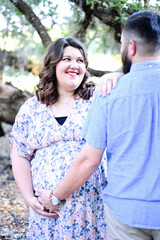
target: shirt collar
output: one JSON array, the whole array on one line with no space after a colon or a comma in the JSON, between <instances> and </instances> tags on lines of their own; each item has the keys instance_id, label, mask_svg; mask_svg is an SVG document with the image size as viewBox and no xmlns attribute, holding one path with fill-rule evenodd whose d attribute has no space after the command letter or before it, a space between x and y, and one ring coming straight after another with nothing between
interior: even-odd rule
<instances>
[{"instance_id":1,"label":"shirt collar","mask_svg":"<svg viewBox=\"0 0 160 240\"><path fill-rule=\"evenodd\" d=\"M147 70L145 69L156 68L160 68L160 61L145 61L143 62L139 62L132 64L130 71L145 70L143 69Z\"/></svg>"}]
</instances>

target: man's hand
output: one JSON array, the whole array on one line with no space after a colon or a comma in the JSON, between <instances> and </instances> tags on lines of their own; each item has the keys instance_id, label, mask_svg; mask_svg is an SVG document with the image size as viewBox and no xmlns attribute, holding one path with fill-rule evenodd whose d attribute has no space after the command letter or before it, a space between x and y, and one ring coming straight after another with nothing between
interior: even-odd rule
<instances>
[{"instance_id":1,"label":"man's hand","mask_svg":"<svg viewBox=\"0 0 160 240\"><path fill-rule=\"evenodd\" d=\"M49 217L56 218L58 217L58 214L52 210L53 211L46 211L45 207L42 205L37 197L34 196L28 199L27 200L27 204L37 213L45 217Z\"/></svg>"},{"instance_id":2,"label":"man's hand","mask_svg":"<svg viewBox=\"0 0 160 240\"><path fill-rule=\"evenodd\" d=\"M49 200L49 198L50 190L40 189L36 189L36 195L40 204L45 208L43 209L49 213L55 214L54 215L55 218L59 217L59 216L56 210L57 210L57 206L52 205Z\"/></svg>"}]
</instances>

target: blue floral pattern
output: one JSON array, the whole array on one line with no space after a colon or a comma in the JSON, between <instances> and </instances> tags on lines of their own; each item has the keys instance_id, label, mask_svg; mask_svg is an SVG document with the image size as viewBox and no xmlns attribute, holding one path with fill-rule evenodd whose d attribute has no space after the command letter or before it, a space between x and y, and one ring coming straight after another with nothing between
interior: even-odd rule
<instances>
[{"instance_id":1,"label":"blue floral pattern","mask_svg":"<svg viewBox=\"0 0 160 240\"><path fill-rule=\"evenodd\" d=\"M17 150L30 161L34 188L39 188L50 189L54 187L59 183L66 173L69 167L76 156L81 150L85 142L80 135L81 130L92 102L92 100L84 100L80 99L76 100L73 109L62 126L56 120L50 107L38 101L36 97L32 97L25 102L17 115L12 131L11 135L16 145ZM106 225L104 217L104 211L102 195L102 189L107 183L105 163L107 162L103 159L102 163L86 183L69 197L66 200L58 209L59 217L58 219L47 218L35 213L30 207L29 226L29 239L44 240L48 240L52 239L57 240L102 240L107 239L106 232Z\"/></svg>"}]
</instances>

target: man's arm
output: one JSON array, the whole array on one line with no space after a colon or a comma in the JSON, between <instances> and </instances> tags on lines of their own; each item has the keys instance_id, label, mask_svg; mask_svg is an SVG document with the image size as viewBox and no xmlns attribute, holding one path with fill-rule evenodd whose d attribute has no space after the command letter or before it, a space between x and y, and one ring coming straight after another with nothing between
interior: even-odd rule
<instances>
[{"instance_id":1,"label":"man's arm","mask_svg":"<svg viewBox=\"0 0 160 240\"><path fill-rule=\"evenodd\" d=\"M69 196L69 195L85 183L86 181L98 167L101 161L102 156L104 151L104 149L92 147L92 146L86 143L80 153L73 162L66 175L64 178L53 191L53 194L60 200L62 200Z\"/></svg>"},{"instance_id":2,"label":"man's arm","mask_svg":"<svg viewBox=\"0 0 160 240\"><path fill-rule=\"evenodd\" d=\"M100 148L96 148L86 143L80 153L73 162L66 175L64 178L53 191L54 195L59 199L62 200L69 196L69 195L85 183L87 180L97 168L100 164L104 149Z\"/></svg>"},{"instance_id":3,"label":"man's arm","mask_svg":"<svg viewBox=\"0 0 160 240\"><path fill-rule=\"evenodd\" d=\"M66 175L53 191L53 195L57 197L60 201L64 200L66 198L72 193L85 183L86 181L92 174L97 168L101 161L102 156L104 151L105 150L101 148L97 148L93 147L86 143L83 148L82 150L72 163ZM41 203L44 207L50 211L56 210L58 206L54 206L50 203L49 198L49 193L52 191L47 191L43 189L36 189L36 192L40 194L38 198Z\"/></svg>"}]
</instances>

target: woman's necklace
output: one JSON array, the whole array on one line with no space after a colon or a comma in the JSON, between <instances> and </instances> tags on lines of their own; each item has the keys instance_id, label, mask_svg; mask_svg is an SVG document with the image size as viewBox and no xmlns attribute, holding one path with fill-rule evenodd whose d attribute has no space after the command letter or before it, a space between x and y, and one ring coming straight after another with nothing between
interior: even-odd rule
<instances>
[{"instance_id":1,"label":"woman's necklace","mask_svg":"<svg viewBox=\"0 0 160 240\"><path fill-rule=\"evenodd\" d=\"M74 99L72 98L70 99L66 102L57 101L57 102L66 106L69 102L72 102L70 101Z\"/></svg>"}]
</instances>

